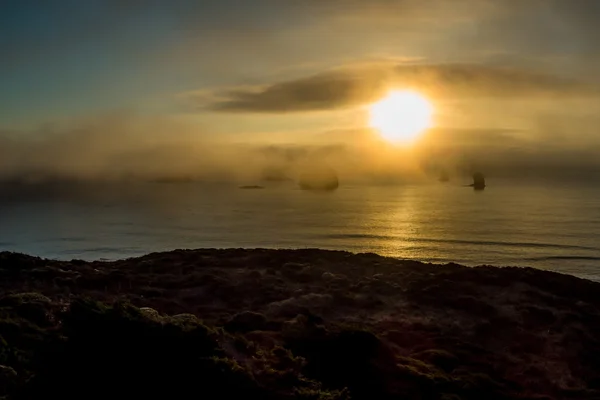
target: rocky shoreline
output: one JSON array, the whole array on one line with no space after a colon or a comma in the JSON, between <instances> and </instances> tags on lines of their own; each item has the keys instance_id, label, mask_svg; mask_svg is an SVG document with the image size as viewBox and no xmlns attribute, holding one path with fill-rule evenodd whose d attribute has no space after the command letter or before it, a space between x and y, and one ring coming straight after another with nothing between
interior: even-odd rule
<instances>
[{"instance_id":1,"label":"rocky shoreline","mask_svg":"<svg viewBox=\"0 0 600 400\"><path fill-rule=\"evenodd\" d=\"M313 249L293 250L202 249L173 251L113 262L55 261L14 253L0 252L0 398L38 399L56 396L65 399L138 398L377 399L600 399L600 283L531 268L464 267L455 264L435 265L365 254Z\"/></svg>"}]
</instances>

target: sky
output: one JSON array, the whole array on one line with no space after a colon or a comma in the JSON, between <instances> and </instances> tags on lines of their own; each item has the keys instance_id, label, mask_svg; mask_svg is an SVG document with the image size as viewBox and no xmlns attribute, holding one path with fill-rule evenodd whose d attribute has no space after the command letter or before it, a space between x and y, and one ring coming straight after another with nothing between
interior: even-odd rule
<instances>
[{"instance_id":1,"label":"sky","mask_svg":"<svg viewBox=\"0 0 600 400\"><path fill-rule=\"evenodd\" d=\"M493 175L558 175L596 177L599 170L594 148L600 144L600 49L600 2L593 0L265 0L60 0L0 0L0 177L31 175L82 177L187 174L209 171L211 176L238 176L247 181L266 168L301 162L327 162L346 175L381 179L439 168L482 169ZM410 149L378 142L367 121L367 107L391 89L418 89L435 107L434 126Z\"/></svg>"}]
</instances>

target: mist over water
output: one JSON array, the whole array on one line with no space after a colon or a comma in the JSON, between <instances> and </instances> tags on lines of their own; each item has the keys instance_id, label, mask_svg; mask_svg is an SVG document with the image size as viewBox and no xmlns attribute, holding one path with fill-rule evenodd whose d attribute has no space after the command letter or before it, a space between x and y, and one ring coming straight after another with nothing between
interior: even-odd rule
<instances>
[{"instance_id":1,"label":"mist over water","mask_svg":"<svg viewBox=\"0 0 600 400\"><path fill-rule=\"evenodd\" d=\"M314 247L362 252L374 252L389 256L435 262L456 262L472 266L480 264L530 266L572 274L596 280L600 280L600 205L597 201L600 189L575 183L569 185L545 184L517 184L501 180L489 181L485 191L477 192L462 186L462 181L455 180L445 183L378 185L342 184L336 192L301 191L294 182L270 182L261 190L243 190L230 183L151 183L58 185L3 187L0 205L0 249L59 259L117 259L177 248L225 248L229 247L302 248Z\"/></svg>"},{"instance_id":2,"label":"mist over water","mask_svg":"<svg viewBox=\"0 0 600 400\"><path fill-rule=\"evenodd\" d=\"M594 188L600 174L600 164L592 146L571 145L565 140L527 142L507 130L433 129L411 148L395 147L380 141L376 133L365 129L335 131L275 142L200 134L187 124L164 118L142 118L126 114L79 121L58 129L45 128L41 135L0 134L0 249L54 258L116 259L176 248L229 247L305 248L312 247L376 253L390 256L435 262L456 262L468 265L514 265L544 268L600 280L600 246L595 239L600 233L599 189ZM301 191L297 183L304 171L330 169L339 177L340 188L330 194ZM475 170L485 173L489 187L478 193L467 187ZM265 190L251 191L237 188L241 185L262 185ZM437 182L441 176L448 176L449 182Z\"/></svg>"},{"instance_id":3,"label":"mist over water","mask_svg":"<svg viewBox=\"0 0 600 400\"><path fill-rule=\"evenodd\" d=\"M262 179L297 179L304 171L315 168L333 168L344 182L367 184L402 183L437 179L440 173L448 173L455 179L468 179L476 170L492 177L534 184L540 183L564 185L576 180L584 184L600 182L600 162L595 151L598 141L589 121L540 131L527 140L522 132L503 129L480 129L434 128L426 132L409 146L395 146L384 140L376 130L361 128L288 134L282 141L240 133L229 135L212 134L176 118L141 116L124 112L77 120L32 131L13 132L0 130L0 183L35 183L86 182L87 187L98 182L177 181L223 182L245 184ZM576 134L579 138L573 143L569 138Z\"/></svg>"}]
</instances>

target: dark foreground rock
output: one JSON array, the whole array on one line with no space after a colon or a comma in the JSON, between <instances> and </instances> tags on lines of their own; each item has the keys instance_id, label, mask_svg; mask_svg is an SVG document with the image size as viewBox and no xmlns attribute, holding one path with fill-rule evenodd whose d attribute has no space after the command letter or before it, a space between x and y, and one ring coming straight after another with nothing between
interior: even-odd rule
<instances>
[{"instance_id":1,"label":"dark foreground rock","mask_svg":"<svg viewBox=\"0 0 600 400\"><path fill-rule=\"evenodd\" d=\"M0 397L20 399L192 398L321 399L600 399L600 284L569 276L527 268L464 267L452 264L442 266L404 261L367 254L312 250L228 250L180 250L113 262L53 261L12 253L0 253Z\"/></svg>"}]
</instances>

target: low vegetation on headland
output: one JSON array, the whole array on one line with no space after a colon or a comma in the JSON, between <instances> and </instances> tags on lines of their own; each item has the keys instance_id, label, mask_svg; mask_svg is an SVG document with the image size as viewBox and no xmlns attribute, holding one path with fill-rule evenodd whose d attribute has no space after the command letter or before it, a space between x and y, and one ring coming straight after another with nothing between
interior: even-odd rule
<instances>
[{"instance_id":1,"label":"low vegetation on headland","mask_svg":"<svg viewBox=\"0 0 600 400\"><path fill-rule=\"evenodd\" d=\"M105 399L109 398L180 399L194 398L311 399L438 399L442 400L497 399L600 399L600 284L566 275L526 268L464 267L455 264L434 265L364 254L318 250L208 250L175 250L114 262L54 261L8 252L0 253L0 398L17 399Z\"/></svg>"}]
</instances>

